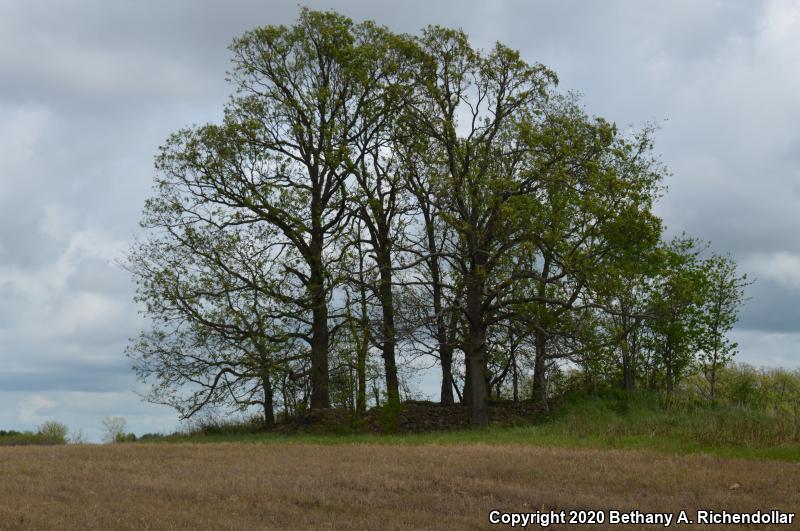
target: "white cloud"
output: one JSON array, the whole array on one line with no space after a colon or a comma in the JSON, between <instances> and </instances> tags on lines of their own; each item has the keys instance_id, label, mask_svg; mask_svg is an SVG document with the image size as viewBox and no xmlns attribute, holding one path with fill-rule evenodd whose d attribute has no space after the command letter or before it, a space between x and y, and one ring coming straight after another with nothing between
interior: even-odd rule
<instances>
[{"instance_id":1,"label":"white cloud","mask_svg":"<svg viewBox=\"0 0 800 531\"><path fill-rule=\"evenodd\" d=\"M758 367L783 367L793 369L800 369L800 356L798 352L798 346L800 342L800 333L795 332L783 333L766 333L756 330L736 330L732 335L733 339L739 343L739 350L740 354L736 357L736 361L745 362Z\"/></svg>"},{"instance_id":2,"label":"white cloud","mask_svg":"<svg viewBox=\"0 0 800 531\"><path fill-rule=\"evenodd\" d=\"M3 169L7 169L7 164L11 161L27 162L33 153L33 149L47 124L48 113L45 109L34 107L12 107L0 105L0 161Z\"/></svg>"},{"instance_id":3,"label":"white cloud","mask_svg":"<svg viewBox=\"0 0 800 531\"><path fill-rule=\"evenodd\" d=\"M800 256L783 252L778 252L768 255L757 255L750 258L746 264L748 269L758 278L768 278L788 287L800 289Z\"/></svg>"},{"instance_id":4,"label":"white cloud","mask_svg":"<svg viewBox=\"0 0 800 531\"><path fill-rule=\"evenodd\" d=\"M120 416L126 419L129 429L139 435L150 432L170 433L180 428L177 416L160 406L141 402L138 396L130 391L104 392L49 391L40 393L8 392L0 392L0 400L8 406L15 405L16 411L10 407L0 408L0 429L35 430L38 425L47 420L56 420L67 425L72 432L81 430L90 442L100 442L103 437L102 419L108 416Z\"/></svg>"},{"instance_id":5,"label":"white cloud","mask_svg":"<svg viewBox=\"0 0 800 531\"><path fill-rule=\"evenodd\" d=\"M56 406L56 402L41 395L31 395L19 402L19 416L22 421L29 423L39 422L46 419L46 412L51 411Z\"/></svg>"},{"instance_id":6,"label":"white cloud","mask_svg":"<svg viewBox=\"0 0 800 531\"><path fill-rule=\"evenodd\" d=\"M59 308L55 328L60 334L70 335L97 331L102 328L113 325L123 313L119 301L114 301L104 294L96 293L78 292L70 296Z\"/></svg>"}]
</instances>

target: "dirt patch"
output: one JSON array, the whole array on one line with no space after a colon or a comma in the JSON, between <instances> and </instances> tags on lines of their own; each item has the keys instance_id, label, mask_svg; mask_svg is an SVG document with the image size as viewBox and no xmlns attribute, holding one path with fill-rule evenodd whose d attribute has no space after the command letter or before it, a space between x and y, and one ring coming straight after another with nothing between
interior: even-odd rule
<instances>
[{"instance_id":1,"label":"dirt patch","mask_svg":"<svg viewBox=\"0 0 800 531\"><path fill-rule=\"evenodd\" d=\"M800 464L735 460L703 456L666 456L646 452L544 448L519 445L429 445L423 446L268 444L227 444L126 444L122 445L0 448L0 529L440 529L487 529L489 510L519 511L558 510L688 511L693 516L696 509L739 511L800 511ZM664 526L596 526L590 529L664 529ZM565 529L557 525L547 529Z\"/></svg>"}]
</instances>

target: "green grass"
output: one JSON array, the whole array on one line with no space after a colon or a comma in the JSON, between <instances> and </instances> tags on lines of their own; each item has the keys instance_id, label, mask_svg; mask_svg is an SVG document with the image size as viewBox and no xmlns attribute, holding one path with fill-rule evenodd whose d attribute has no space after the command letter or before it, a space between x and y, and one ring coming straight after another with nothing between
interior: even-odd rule
<instances>
[{"instance_id":1,"label":"green grass","mask_svg":"<svg viewBox=\"0 0 800 531\"><path fill-rule=\"evenodd\" d=\"M732 406L693 404L664 404L656 395L640 394L629 398L617 392L599 396L576 396L562 402L555 414L536 425L413 434L383 435L356 433L330 434L220 433L210 434L178 434L150 440L157 442L180 442L203 443L226 442L260 443L359 444L412 445L423 444L445 445L466 444L525 444L559 447L615 449L640 449L672 454L705 453L729 458L770 459L800 462L800 434L794 420Z\"/></svg>"},{"instance_id":2,"label":"green grass","mask_svg":"<svg viewBox=\"0 0 800 531\"><path fill-rule=\"evenodd\" d=\"M66 444L63 438L60 439L46 434L26 432L8 432L0 434L0 446L20 446L43 445L55 445Z\"/></svg>"}]
</instances>

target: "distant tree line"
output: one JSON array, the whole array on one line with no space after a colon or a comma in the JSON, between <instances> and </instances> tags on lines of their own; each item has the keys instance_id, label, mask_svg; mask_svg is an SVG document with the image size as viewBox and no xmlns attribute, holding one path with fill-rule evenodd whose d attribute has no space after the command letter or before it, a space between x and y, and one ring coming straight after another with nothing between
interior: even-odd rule
<instances>
[{"instance_id":1,"label":"distant tree line","mask_svg":"<svg viewBox=\"0 0 800 531\"><path fill-rule=\"evenodd\" d=\"M526 63L517 52L498 43L489 51L475 49L463 32L432 25L416 36L399 35L371 22L355 23L340 14L303 9L295 26L261 26L232 43L233 67L229 77L235 89L220 123L191 127L173 134L159 151L153 196L146 202L142 223L147 235L132 248L128 265L138 284L137 299L152 324L127 349L140 378L153 384L150 400L174 406L185 418L211 406L260 407L267 423L311 409L345 407L362 416L370 404L395 406L408 395L407 371L425 364L441 369L441 403L468 405L473 425L488 424L487 402L494 398L545 400L561 363L579 367L588 381L612 382L630 391L639 386L670 391L688 371L701 366L713 390L716 372L734 355L737 346L726 337L734 324L747 281L728 256L718 256L688 236L664 242L662 222L652 211L667 172L652 153L652 129L622 132L611 122L586 114L575 95L556 92L557 76L543 65Z\"/></svg>"}]
</instances>

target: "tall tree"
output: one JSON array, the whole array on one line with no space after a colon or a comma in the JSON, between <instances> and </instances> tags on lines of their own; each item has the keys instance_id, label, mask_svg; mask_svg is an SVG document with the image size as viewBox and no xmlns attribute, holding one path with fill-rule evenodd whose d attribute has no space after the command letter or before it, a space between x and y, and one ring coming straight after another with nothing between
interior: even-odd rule
<instances>
[{"instance_id":1,"label":"tall tree","mask_svg":"<svg viewBox=\"0 0 800 531\"><path fill-rule=\"evenodd\" d=\"M719 370L733 358L737 352L738 344L727 337L737 320L739 310L744 302L744 289L750 283L745 275L738 275L735 263L730 256L714 255L704 262L707 284L706 296L702 308L701 325L702 329L700 343L699 360L709 386L709 395L712 400L716 397L716 384Z\"/></svg>"},{"instance_id":2,"label":"tall tree","mask_svg":"<svg viewBox=\"0 0 800 531\"><path fill-rule=\"evenodd\" d=\"M663 251L665 256L661 270L655 279L649 309L650 317L648 326L652 334L650 346L656 357L657 366L663 370L662 381L667 392L672 393L684 372L693 364L695 353L700 349L702 328L702 306L705 299L708 285L702 261L699 257L703 250L694 239L686 237L674 239L663 247Z\"/></svg>"},{"instance_id":3,"label":"tall tree","mask_svg":"<svg viewBox=\"0 0 800 531\"><path fill-rule=\"evenodd\" d=\"M408 141L412 134L399 118L411 95L410 87L412 44L408 39L382 31L381 38L372 38L372 52L369 75L377 87L371 104L364 106L356 120L357 125L353 151L358 154L352 167L355 185L352 197L353 211L363 229L357 232L358 245L364 242L377 270L376 281L369 286L379 302L381 310L381 326L374 338L378 340L384 362L388 403L398 405L400 400L396 350L397 337L394 287L398 245L405 228L408 207L399 160L393 147Z\"/></svg>"},{"instance_id":4,"label":"tall tree","mask_svg":"<svg viewBox=\"0 0 800 531\"><path fill-rule=\"evenodd\" d=\"M550 354L547 343L552 338L576 339L579 335L593 343L587 336L585 309L598 306L599 301L592 298L591 287L606 283L608 272L639 262L648 250L657 244L661 230L660 220L652 214L652 207L664 170L650 154L652 143L648 129L629 136L621 134L614 125L598 118L590 119L572 96L555 98L534 141L553 163L543 178L541 198L537 212L537 229L534 239L532 268L538 271L537 277L531 279L535 296L528 314L535 320L536 356L534 367L534 395L545 400L544 368Z\"/></svg>"},{"instance_id":5,"label":"tall tree","mask_svg":"<svg viewBox=\"0 0 800 531\"><path fill-rule=\"evenodd\" d=\"M353 247L355 252L353 269L355 273L351 279L350 285L345 291L347 322L346 328L356 355L356 376L357 384L355 413L360 417L366 413L367 401L367 365L370 349L373 342L369 308L371 300L367 287L375 283L368 278L369 273L366 269L366 255L361 241L362 227L357 219L353 227L355 243Z\"/></svg>"},{"instance_id":6,"label":"tall tree","mask_svg":"<svg viewBox=\"0 0 800 531\"><path fill-rule=\"evenodd\" d=\"M449 406L454 403L454 354L459 344L459 321L463 318L457 304L462 295L447 258L453 247L453 232L443 218L442 207L433 183L433 177L440 169L428 138L416 136L412 140L394 148L402 160L405 186L412 197L415 210L413 219L416 223L409 224L406 230L404 251L413 257L414 268L409 281L404 283L406 290L406 314L411 317L412 324L407 328L412 331L421 331L425 337L414 336L414 341L437 358L441 369L440 402ZM428 345L430 338L436 345Z\"/></svg>"},{"instance_id":7,"label":"tall tree","mask_svg":"<svg viewBox=\"0 0 800 531\"><path fill-rule=\"evenodd\" d=\"M303 9L295 26L265 26L246 33L231 45L234 66L231 76L237 92L225 110L224 122L185 130L173 135L163 149L158 162L160 189L175 189L196 204L215 205L207 211L217 225L266 224L276 229L283 245L296 261L283 262L289 275L286 285L301 295L283 301L306 311L311 365L311 408L329 407L329 347L330 341L329 302L340 277L334 273L342 252L336 246L344 228L348 209L347 181L364 155L354 141L370 123L365 117L382 118L373 110L385 96L382 83L383 70L374 66L380 57L375 51L386 40L387 32L371 23L355 24L347 18L331 12L317 12Z\"/></svg>"},{"instance_id":8,"label":"tall tree","mask_svg":"<svg viewBox=\"0 0 800 531\"><path fill-rule=\"evenodd\" d=\"M482 426L488 423L487 355L486 340L489 323L487 311L496 298L487 285L494 269L521 233L514 210L527 210L522 204L538 184L535 176L521 176L519 171L524 152L515 136L516 126L523 115L534 115L547 99L548 91L555 81L555 74L540 65L529 65L521 60L518 53L499 44L487 55L474 50L463 33L438 27L428 27L419 40L422 54L416 80L419 96L414 107L414 125L420 133L431 139L438 156L439 169L434 183L447 223L458 236L460 251L454 262L464 283L463 310L468 330L464 345L466 358L472 425Z\"/></svg>"}]
</instances>

